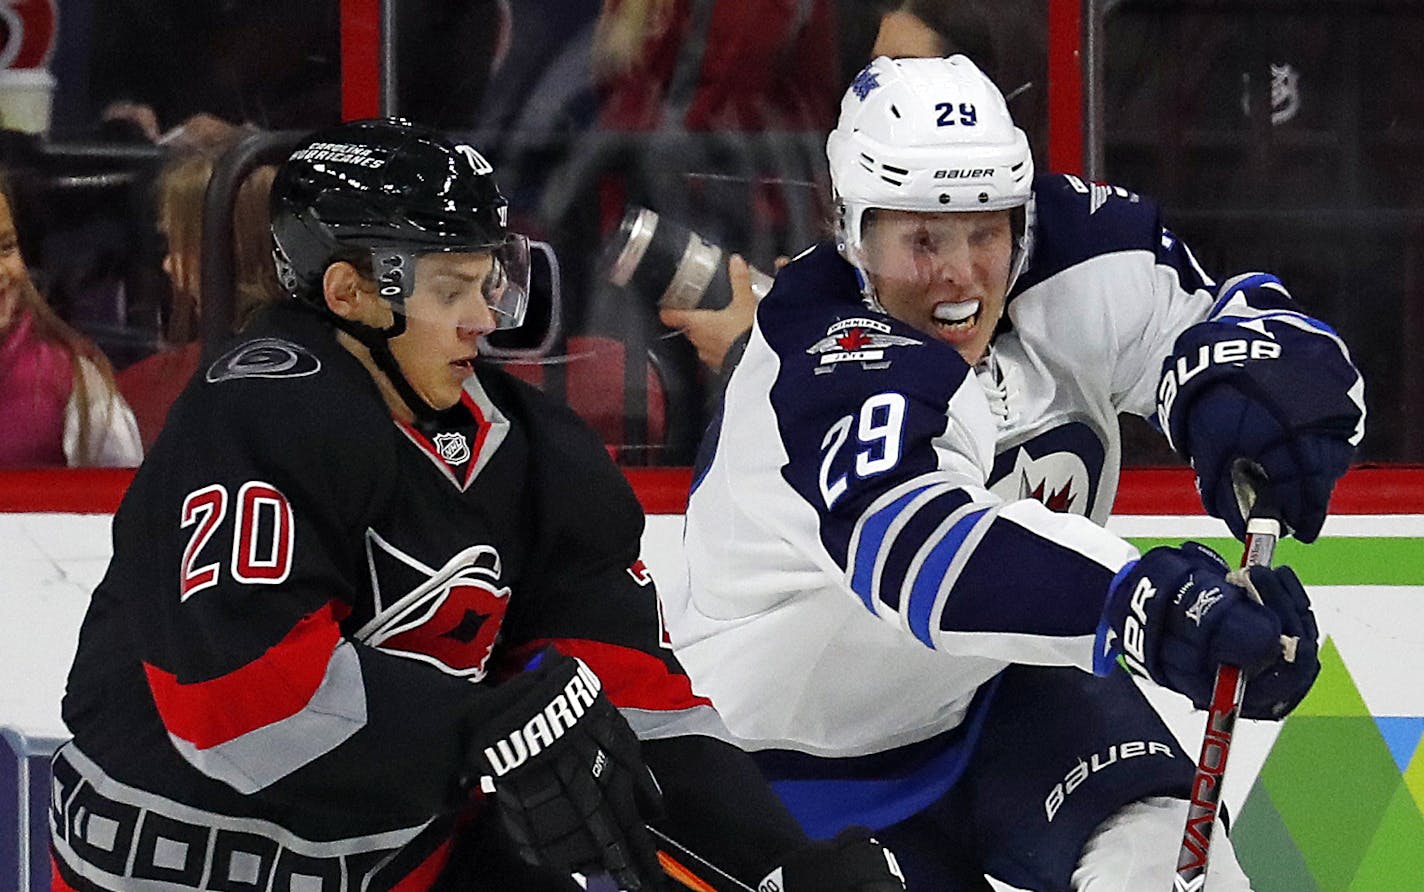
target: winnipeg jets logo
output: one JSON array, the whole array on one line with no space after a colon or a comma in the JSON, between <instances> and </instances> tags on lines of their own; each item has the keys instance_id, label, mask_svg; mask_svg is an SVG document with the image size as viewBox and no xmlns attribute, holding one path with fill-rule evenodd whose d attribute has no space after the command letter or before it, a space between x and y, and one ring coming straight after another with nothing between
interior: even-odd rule
<instances>
[{"instance_id":1,"label":"winnipeg jets logo","mask_svg":"<svg viewBox=\"0 0 1424 892\"><path fill-rule=\"evenodd\" d=\"M433 444L441 458L451 465L460 465L469 460L471 453L468 440L464 434L455 432L437 434L433 439Z\"/></svg>"},{"instance_id":2,"label":"winnipeg jets logo","mask_svg":"<svg viewBox=\"0 0 1424 892\"><path fill-rule=\"evenodd\" d=\"M892 327L881 321L869 318L852 318L839 321L829 328L825 336L806 349L807 354L818 356L817 374L833 371L837 362L860 361L865 368L883 369L890 364L885 359L886 348L921 345L923 341L890 333Z\"/></svg>"},{"instance_id":3,"label":"winnipeg jets logo","mask_svg":"<svg viewBox=\"0 0 1424 892\"><path fill-rule=\"evenodd\" d=\"M1223 594L1219 586L1201 592L1194 603L1185 611L1185 616L1199 626L1212 606L1222 599Z\"/></svg>"},{"instance_id":4,"label":"winnipeg jets logo","mask_svg":"<svg viewBox=\"0 0 1424 892\"><path fill-rule=\"evenodd\" d=\"M1035 499L1055 512L1086 514L1088 510L1089 473L1081 457L1071 452L1056 452L1037 458L1032 457L1026 450L1020 449L1017 454L1013 471L991 486L992 491L1006 500Z\"/></svg>"},{"instance_id":5,"label":"winnipeg jets logo","mask_svg":"<svg viewBox=\"0 0 1424 892\"><path fill-rule=\"evenodd\" d=\"M372 532L368 534L368 550L377 550L430 577L378 614L357 632L356 639L386 652L433 665L448 674L476 681L483 679L508 606L509 588L500 584L501 560L498 551L490 545L474 545L455 554L439 570L431 570ZM380 599L379 585L373 555L372 573Z\"/></svg>"}]
</instances>

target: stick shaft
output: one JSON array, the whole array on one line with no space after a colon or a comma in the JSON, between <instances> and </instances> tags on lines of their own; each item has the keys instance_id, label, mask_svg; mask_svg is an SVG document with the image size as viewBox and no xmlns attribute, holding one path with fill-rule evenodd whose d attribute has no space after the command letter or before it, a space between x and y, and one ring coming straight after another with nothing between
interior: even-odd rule
<instances>
[{"instance_id":1,"label":"stick shaft","mask_svg":"<svg viewBox=\"0 0 1424 892\"><path fill-rule=\"evenodd\" d=\"M687 888L699 892L756 892L752 888L692 851L653 826L649 825L648 830L658 844L658 859L666 875Z\"/></svg>"},{"instance_id":2,"label":"stick shaft","mask_svg":"<svg viewBox=\"0 0 1424 892\"><path fill-rule=\"evenodd\" d=\"M1191 789L1191 797L1172 892L1200 892L1205 884L1212 833L1218 815L1226 766L1244 693L1244 680L1240 667L1221 665L1216 675L1205 733ZM1253 515L1248 523L1242 566L1270 565L1281 530L1280 522L1269 514Z\"/></svg>"}]
</instances>

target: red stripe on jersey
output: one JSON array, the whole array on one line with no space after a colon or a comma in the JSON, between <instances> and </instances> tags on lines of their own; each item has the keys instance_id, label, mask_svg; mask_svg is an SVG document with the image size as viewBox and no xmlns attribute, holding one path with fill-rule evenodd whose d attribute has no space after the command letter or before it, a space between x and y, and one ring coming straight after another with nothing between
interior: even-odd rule
<instances>
[{"instance_id":1,"label":"red stripe on jersey","mask_svg":"<svg viewBox=\"0 0 1424 892\"><path fill-rule=\"evenodd\" d=\"M543 647L551 644L563 654L580 658L599 676L610 702L617 707L662 711L676 711L699 706L711 706L711 700L693 693L688 676L671 672L663 661L657 657L636 649L592 640L559 638L532 642L519 650L526 660Z\"/></svg>"},{"instance_id":2,"label":"red stripe on jersey","mask_svg":"<svg viewBox=\"0 0 1424 892\"><path fill-rule=\"evenodd\" d=\"M74 886L67 881L61 872L57 860L51 850L50 860L51 866L51 892L77 892Z\"/></svg>"},{"instance_id":3,"label":"red stripe on jersey","mask_svg":"<svg viewBox=\"0 0 1424 892\"><path fill-rule=\"evenodd\" d=\"M335 602L331 603L298 621L284 638L251 663L211 680L189 683L180 682L175 675L145 662L144 667L156 706L168 732L204 750L300 712L309 703L324 678L334 650L341 639Z\"/></svg>"},{"instance_id":4,"label":"red stripe on jersey","mask_svg":"<svg viewBox=\"0 0 1424 892\"><path fill-rule=\"evenodd\" d=\"M463 491L468 488L480 464L481 454L492 426L478 405L468 391L462 391L461 402L471 414L475 427L474 441L470 446L470 456L466 463L463 483L455 477L453 468L446 462L432 440L416 427L396 418L396 425L418 446L426 453L440 470Z\"/></svg>"},{"instance_id":5,"label":"red stripe on jersey","mask_svg":"<svg viewBox=\"0 0 1424 892\"><path fill-rule=\"evenodd\" d=\"M418 866L392 887L390 892L425 892L433 887L441 872L449 861L452 847L452 839L446 839Z\"/></svg>"}]
</instances>

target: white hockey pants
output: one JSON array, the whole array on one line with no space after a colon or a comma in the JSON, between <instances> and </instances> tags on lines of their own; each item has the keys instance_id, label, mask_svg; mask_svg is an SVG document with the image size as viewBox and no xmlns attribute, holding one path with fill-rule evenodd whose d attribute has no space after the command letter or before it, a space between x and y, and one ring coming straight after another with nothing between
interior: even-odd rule
<instances>
[{"instance_id":1,"label":"white hockey pants","mask_svg":"<svg viewBox=\"0 0 1424 892\"><path fill-rule=\"evenodd\" d=\"M1125 806L1101 824L1086 844L1071 879L1075 892L1139 892L1171 889L1189 803L1181 799L1154 796ZM1250 892L1251 887L1236 858L1230 839L1218 822L1211 836L1210 859L1204 892Z\"/></svg>"}]
</instances>

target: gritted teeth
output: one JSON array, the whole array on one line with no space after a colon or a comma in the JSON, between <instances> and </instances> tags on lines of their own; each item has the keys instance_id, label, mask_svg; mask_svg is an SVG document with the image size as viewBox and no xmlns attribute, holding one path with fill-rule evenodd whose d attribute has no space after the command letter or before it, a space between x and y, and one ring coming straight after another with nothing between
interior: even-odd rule
<instances>
[{"instance_id":1,"label":"gritted teeth","mask_svg":"<svg viewBox=\"0 0 1424 892\"><path fill-rule=\"evenodd\" d=\"M954 323L963 322L972 318L978 314L980 307L980 301L976 299L967 301L949 302L944 302L934 305L932 316L936 321L944 323Z\"/></svg>"}]
</instances>

